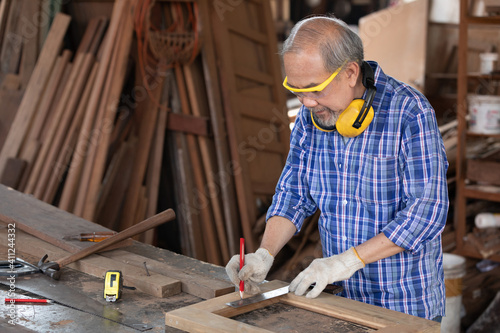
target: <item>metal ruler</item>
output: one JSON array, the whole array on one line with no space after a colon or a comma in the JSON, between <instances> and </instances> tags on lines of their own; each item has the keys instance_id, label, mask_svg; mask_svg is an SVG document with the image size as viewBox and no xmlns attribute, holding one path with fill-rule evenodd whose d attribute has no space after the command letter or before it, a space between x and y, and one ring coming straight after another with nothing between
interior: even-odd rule
<instances>
[{"instance_id":1,"label":"metal ruler","mask_svg":"<svg viewBox=\"0 0 500 333\"><path fill-rule=\"evenodd\" d=\"M227 303L225 304L234 308L238 308L252 304L264 301L269 299L287 294L289 291L289 286L284 287L273 290L260 294L243 299ZM342 292L343 287L335 285L329 285L325 288L324 292L336 294Z\"/></svg>"}]
</instances>

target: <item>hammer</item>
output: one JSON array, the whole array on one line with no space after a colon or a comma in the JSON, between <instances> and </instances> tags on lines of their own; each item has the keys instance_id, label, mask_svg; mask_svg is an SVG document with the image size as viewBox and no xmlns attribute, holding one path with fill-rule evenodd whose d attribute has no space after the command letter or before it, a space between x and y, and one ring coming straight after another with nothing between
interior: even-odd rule
<instances>
[{"instance_id":1,"label":"hammer","mask_svg":"<svg viewBox=\"0 0 500 333\"><path fill-rule=\"evenodd\" d=\"M175 220L175 213L172 209L168 209L151 217L122 231L111 237L73 254L53 262L47 261L48 256L46 253L40 260L37 266L44 274L56 280L59 280L61 273L61 268L78 260L95 253L109 246L158 226L169 221Z\"/></svg>"}]
</instances>

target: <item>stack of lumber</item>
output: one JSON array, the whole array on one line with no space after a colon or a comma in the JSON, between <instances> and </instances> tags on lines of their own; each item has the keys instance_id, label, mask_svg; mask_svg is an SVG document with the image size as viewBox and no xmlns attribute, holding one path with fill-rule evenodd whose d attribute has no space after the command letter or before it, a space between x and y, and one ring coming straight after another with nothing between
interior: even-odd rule
<instances>
[{"instance_id":1,"label":"stack of lumber","mask_svg":"<svg viewBox=\"0 0 500 333\"><path fill-rule=\"evenodd\" d=\"M89 21L84 35L74 52L62 48L70 17L61 13L55 17L0 152L0 182L74 214L119 232L170 206L176 211L182 254L223 266L238 250L239 237L245 237L247 253L256 251L265 225L265 215L288 152L289 128L274 28L269 2L263 1L243 2L226 9L206 2L188 2L115 0L110 18L96 17ZM179 46L171 36L176 33L183 38L197 32L195 40L200 49ZM153 244L175 236L149 232L140 240ZM155 38L165 32L168 55L163 56L155 48ZM172 50L190 56L182 61L170 59Z\"/></svg>"}]
</instances>

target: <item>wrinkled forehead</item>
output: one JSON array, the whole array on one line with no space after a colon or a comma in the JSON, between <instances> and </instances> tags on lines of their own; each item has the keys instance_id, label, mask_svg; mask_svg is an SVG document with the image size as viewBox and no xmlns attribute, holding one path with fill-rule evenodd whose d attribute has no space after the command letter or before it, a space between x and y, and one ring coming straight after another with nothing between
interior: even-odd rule
<instances>
[{"instance_id":1,"label":"wrinkled forehead","mask_svg":"<svg viewBox=\"0 0 500 333\"><path fill-rule=\"evenodd\" d=\"M283 56L283 61L285 73L288 79L288 85L297 88L306 88L315 86L320 84L329 77L333 73L329 73L324 67L322 58L319 52L315 52L312 50L301 52L292 52L288 53Z\"/></svg>"}]
</instances>

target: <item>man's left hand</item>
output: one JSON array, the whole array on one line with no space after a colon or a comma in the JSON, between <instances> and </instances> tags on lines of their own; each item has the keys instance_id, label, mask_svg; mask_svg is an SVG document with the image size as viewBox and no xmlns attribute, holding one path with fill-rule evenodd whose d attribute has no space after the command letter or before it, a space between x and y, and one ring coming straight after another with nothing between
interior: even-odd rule
<instances>
[{"instance_id":1,"label":"man's left hand","mask_svg":"<svg viewBox=\"0 0 500 333\"><path fill-rule=\"evenodd\" d=\"M315 286L311 291L306 294L306 298L315 298L324 290L327 285L331 283L348 279L358 270L365 266L364 262L358 256L355 249L351 248L346 252L326 258L315 259L312 263L293 280L290 285L289 290L299 296L303 295L306 290L315 282Z\"/></svg>"}]
</instances>

